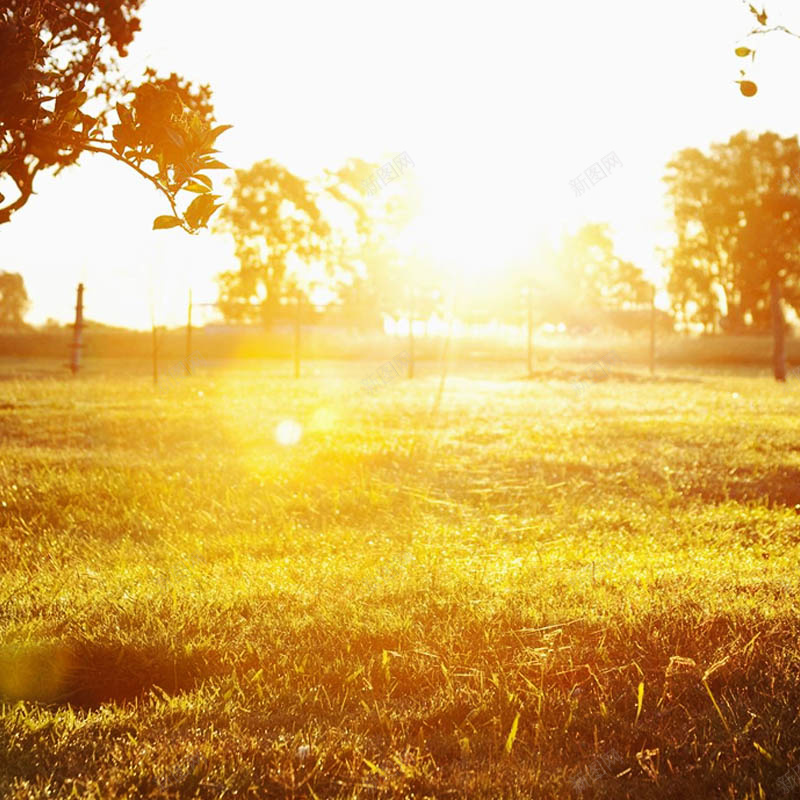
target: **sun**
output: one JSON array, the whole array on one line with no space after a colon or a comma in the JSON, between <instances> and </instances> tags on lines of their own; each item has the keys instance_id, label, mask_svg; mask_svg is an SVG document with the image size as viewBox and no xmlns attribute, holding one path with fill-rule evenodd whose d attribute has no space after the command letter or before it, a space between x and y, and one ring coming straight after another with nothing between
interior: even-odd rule
<instances>
[{"instance_id":1,"label":"sun","mask_svg":"<svg viewBox=\"0 0 800 800\"><path fill-rule=\"evenodd\" d=\"M526 187L519 187L510 192L508 183L490 179L482 180L471 177L465 186L464 180L454 182L444 177L423 186L423 203L420 215L409 226L401 238L400 246L406 252L432 264L449 282L463 289L469 284L479 284L487 280L502 279L503 274L525 262L534 270L546 268L536 256L555 221L548 218L546 204Z\"/></svg>"}]
</instances>

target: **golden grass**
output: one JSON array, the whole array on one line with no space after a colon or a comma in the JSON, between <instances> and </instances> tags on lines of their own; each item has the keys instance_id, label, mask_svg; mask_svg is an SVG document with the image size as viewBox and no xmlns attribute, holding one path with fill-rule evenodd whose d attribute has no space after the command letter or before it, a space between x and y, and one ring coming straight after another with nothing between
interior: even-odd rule
<instances>
[{"instance_id":1,"label":"golden grass","mask_svg":"<svg viewBox=\"0 0 800 800\"><path fill-rule=\"evenodd\" d=\"M800 389L745 375L691 372L651 382L635 370L621 371L579 393L564 380L522 380L514 373L457 375L449 381L440 412L430 416L437 380L396 381L370 397L359 392L359 371L319 365L322 375L294 382L260 370L211 372L179 381L160 394L136 376L0 382L0 693L0 794L4 797L486 797L753 798L779 796L779 780L798 759L798 543L800 539ZM302 423L303 437L291 448L276 443L275 427L287 418Z\"/></svg>"}]
</instances>

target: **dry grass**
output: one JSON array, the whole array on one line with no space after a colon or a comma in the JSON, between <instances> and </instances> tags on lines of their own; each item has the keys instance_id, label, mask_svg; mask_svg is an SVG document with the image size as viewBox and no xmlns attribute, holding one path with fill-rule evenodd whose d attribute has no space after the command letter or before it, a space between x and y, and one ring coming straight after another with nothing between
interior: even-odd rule
<instances>
[{"instance_id":1,"label":"dry grass","mask_svg":"<svg viewBox=\"0 0 800 800\"><path fill-rule=\"evenodd\" d=\"M755 798L780 796L779 780L800 757L797 558L800 533L800 446L797 439L800 388L745 375L688 373L651 382L633 368L578 392L554 373L535 381L515 380L515 372L453 377L438 416L429 415L437 380L395 381L370 398L357 391L362 372L315 365L323 374L296 382L259 370L216 372L174 382L160 395L136 376L0 381L0 692L0 795L10 798L127 797L476 797ZM304 425L300 443L284 448L273 437L277 423L290 417Z\"/></svg>"}]
</instances>

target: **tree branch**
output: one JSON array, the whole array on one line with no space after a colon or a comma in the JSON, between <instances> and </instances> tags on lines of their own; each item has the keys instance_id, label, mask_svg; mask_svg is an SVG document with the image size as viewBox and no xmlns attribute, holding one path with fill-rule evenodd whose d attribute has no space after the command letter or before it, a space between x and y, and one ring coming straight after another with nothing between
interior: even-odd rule
<instances>
[{"instance_id":1,"label":"tree branch","mask_svg":"<svg viewBox=\"0 0 800 800\"><path fill-rule=\"evenodd\" d=\"M18 178L14 175L7 173L11 177L20 193L20 196L13 202L3 207L0 207L0 225L9 222L12 213L22 208L27 202L33 193L33 180L37 172L41 169L41 165L37 164L31 171L25 171L24 176Z\"/></svg>"},{"instance_id":2,"label":"tree branch","mask_svg":"<svg viewBox=\"0 0 800 800\"><path fill-rule=\"evenodd\" d=\"M796 38L800 38L800 34L794 32L782 25L778 25L770 28L762 29L755 29L751 31L748 35L766 34L778 31L783 32L791 36Z\"/></svg>"},{"instance_id":3,"label":"tree branch","mask_svg":"<svg viewBox=\"0 0 800 800\"><path fill-rule=\"evenodd\" d=\"M108 150L89 144L80 144L81 149L91 152L106 155L111 157L118 162L128 166L151 183L155 188L165 196L169 203L174 216L182 222L180 226L187 232L191 234L196 234L195 230L188 226L183 217L178 210L174 198L169 192L157 179L135 164L127 160L112 150Z\"/></svg>"}]
</instances>

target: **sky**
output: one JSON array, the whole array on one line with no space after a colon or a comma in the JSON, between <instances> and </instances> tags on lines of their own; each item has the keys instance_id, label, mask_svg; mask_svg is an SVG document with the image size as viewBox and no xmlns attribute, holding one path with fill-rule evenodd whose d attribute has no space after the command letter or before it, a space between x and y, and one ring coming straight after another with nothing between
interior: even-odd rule
<instances>
[{"instance_id":1,"label":"sky","mask_svg":"<svg viewBox=\"0 0 800 800\"><path fill-rule=\"evenodd\" d=\"M657 246L669 243L670 229L662 179L667 161L683 147L706 147L743 129L796 135L800 120L785 76L800 70L800 41L780 33L755 37L756 62L734 56L755 22L740 0L676 0L651 4L637 0L457 3L410 0L400 6L368 0L268 4L242 0L146 0L141 31L123 64L126 75L136 79L147 65L213 86L218 121L236 126L219 140L222 159L237 169L269 157L307 178L356 156L380 163L407 152L431 213L420 233L432 253L470 275L528 255L545 239L556 244L563 232L590 221L610 222L619 253L664 283ZM221 235L151 230L153 217L169 212L162 197L126 167L100 155L85 155L77 167L38 180L37 195L0 230L0 270L22 272L32 302L29 323L72 319L76 284L83 281L88 319L140 328L183 323L190 288L196 305L216 301L215 274L236 267L231 240ZM578 197L569 183L611 152L623 165ZM781 0L767 4L770 20L800 30L800 10ZM754 98L743 98L735 82L743 65L760 89Z\"/></svg>"}]
</instances>

